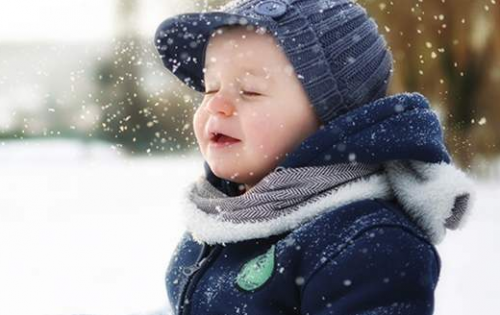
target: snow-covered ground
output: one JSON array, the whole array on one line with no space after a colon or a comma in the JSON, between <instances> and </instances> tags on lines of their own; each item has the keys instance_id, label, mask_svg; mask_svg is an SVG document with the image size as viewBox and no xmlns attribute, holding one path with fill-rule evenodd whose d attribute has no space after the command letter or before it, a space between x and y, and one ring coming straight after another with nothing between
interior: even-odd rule
<instances>
[{"instance_id":1,"label":"snow-covered ground","mask_svg":"<svg viewBox=\"0 0 500 315\"><path fill-rule=\"evenodd\" d=\"M181 189L202 173L202 161L199 155L179 157L153 157L126 159L108 144L90 145L75 142L49 141L0 143L0 314L18 315L61 314L129 315L162 312L166 309L166 294L164 286L165 270L173 250L183 231L179 218ZM500 279L500 213L497 209L500 181L478 183L479 194L474 212L465 229L458 231L449 231L444 242L438 246L443 264L440 281L436 293L436 315L500 314L500 303L497 286Z\"/></svg>"}]
</instances>

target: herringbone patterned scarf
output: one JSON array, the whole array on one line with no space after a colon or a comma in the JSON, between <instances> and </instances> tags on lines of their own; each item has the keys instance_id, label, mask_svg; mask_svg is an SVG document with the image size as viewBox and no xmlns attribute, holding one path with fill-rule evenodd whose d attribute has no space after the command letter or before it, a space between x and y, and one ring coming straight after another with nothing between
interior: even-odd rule
<instances>
[{"instance_id":1,"label":"herringbone patterned scarf","mask_svg":"<svg viewBox=\"0 0 500 315\"><path fill-rule=\"evenodd\" d=\"M227 221L235 223L258 222L272 220L282 216L287 215L296 210L305 203L313 202L317 199L329 194L335 194L339 187L357 179L383 172L383 166L376 164L350 163L340 163L331 165L294 168L278 168L266 176L252 188L242 195L231 197L225 194L212 185L205 177L200 177L188 193L188 198L202 211L216 216L218 220Z\"/></svg>"}]
</instances>

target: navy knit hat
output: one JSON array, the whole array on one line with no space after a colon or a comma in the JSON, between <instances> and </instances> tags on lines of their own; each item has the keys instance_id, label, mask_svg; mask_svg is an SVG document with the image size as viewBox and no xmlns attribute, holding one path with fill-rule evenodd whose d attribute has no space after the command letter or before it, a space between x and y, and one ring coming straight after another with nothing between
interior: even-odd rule
<instances>
[{"instance_id":1,"label":"navy knit hat","mask_svg":"<svg viewBox=\"0 0 500 315\"><path fill-rule=\"evenodd\" d=\"M205 53L209 39L217 28L233 25L243 25L250 29L257 28L268 32L274 36L293 66L298 77L308 95L309 101L324 124L342 114L386 95L393 64L393 59L383 35L378 33L378 26L374 20L368 16L365 8L351 0L235 0L216 11L180 14L167 19L160 24L155 35L155 43L164 65L184 83L198 92L205 92L204 79Z\"/></svg>"}]
</instances>

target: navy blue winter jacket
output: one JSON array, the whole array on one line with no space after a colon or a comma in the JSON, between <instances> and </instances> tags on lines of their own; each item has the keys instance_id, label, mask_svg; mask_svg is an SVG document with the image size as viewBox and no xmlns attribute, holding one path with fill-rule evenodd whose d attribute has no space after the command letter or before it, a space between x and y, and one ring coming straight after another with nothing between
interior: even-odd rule
<instances>
[{"instance_id":1,"label":"navy blue winter jacket","mask_svg":"<svg viewBox=\"0 0 500 315\"><path fill-rule=\"evenodd\" d=\"M348 186L343 192L343 202L333 199L321 212L316 212L299 225L291 227L284 232L266 231L266 237L252 237L252 229L236 231L222 229L214 223L192 215L187 229L174 252L167 269L165 284L173 314L220 315L229 314L269 315L281 314L324 315L328 314L349 315L401 314L412 315L432 314L434 309L434 292L438 282L441 265L435 246L444 236L446 229L460 227L471 204L473 193L469 180L457 169L452 166L450 157L443 142L443 137L438 118L420 93L404 93L377 100L335 119L303 142L281 165L288 167L346 162L354 155L357 161L368 163L381 163L393 160L404 160L426 162L420 169L412 168L413 177L403 172L392 172L387 181L394 193L391 198L378 198L376 192L383 182L362 181ZM206 176L214 186L229 195L236 195L236 184L216 177L205 162ZM458 208L461 212L452 221L451 216ZM237 241L231 241L231 237L245 236Z\"/></svg>"}]
</instances>

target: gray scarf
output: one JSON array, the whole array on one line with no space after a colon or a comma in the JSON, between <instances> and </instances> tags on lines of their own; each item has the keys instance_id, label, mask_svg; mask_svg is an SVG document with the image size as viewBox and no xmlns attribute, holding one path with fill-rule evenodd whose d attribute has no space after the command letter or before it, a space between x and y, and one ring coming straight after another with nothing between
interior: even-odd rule
<instances>
[{"instance_id":1,"label":"gray scarf","mask_svg":"<svg viewBox=\"0 0 500 315\"><path fill-rule=\"evenodd\" d=\"M341 186L360 178L383 172L383 167L379 164L367 164L355 162L329 165L294 168L285 168L279 167L272 171L245 193L231 198L216 188L204 177L200 177L196 183L192 185L188 194L188 199L197 206L197 208L207 214L214 215L218 220L235 223L250 223L270 221L298 210L300 205L311 202L330 194L334 194Z\"/></svg>"}]
</instances>

